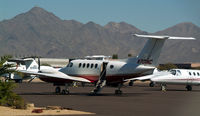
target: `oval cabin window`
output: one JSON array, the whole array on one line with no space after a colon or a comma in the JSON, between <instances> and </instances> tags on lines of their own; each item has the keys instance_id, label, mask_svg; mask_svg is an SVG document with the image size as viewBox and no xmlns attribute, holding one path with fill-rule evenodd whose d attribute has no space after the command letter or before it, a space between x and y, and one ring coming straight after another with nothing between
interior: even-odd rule
<instances>
[{"instance_id":1,"label":"oval cabin window","mask_svg":"<svg viewBox=\"0 0 200 116\"><path fill-rule=\"evenodd\" d=\"M85 67L85 63L83 63L83 69Z\"/></svg>"},{"instance_id":2,"label":"oval cabin window","mask_svg":"<svg viewBox=\"0 0 200 116\"><path fill-rule=\"evenodd\" d=\"M110 69L113 69L114 67L114 65L110 65Z\"/></svg>"},{"instance_id":3,"label":"oval cabin window","mask_svg":"<svg viewBox=\"0 0 200 116\"><path fill-rule=\"evenodd\" d=\"M79 68L80 68L82 64L80 62L79 64Z\"/></svg>"}]
</instances>

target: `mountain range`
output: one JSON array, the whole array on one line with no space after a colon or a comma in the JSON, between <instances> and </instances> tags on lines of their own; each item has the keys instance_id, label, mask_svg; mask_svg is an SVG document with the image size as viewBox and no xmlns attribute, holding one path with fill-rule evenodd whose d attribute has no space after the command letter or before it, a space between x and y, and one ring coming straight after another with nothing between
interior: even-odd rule
<instances>
[{"instance_id":1,"label":"mountain range","mask_svg":"<svg viewBox=\"0 0 200 116\"><path fill-rule=\"evenodd\" d=\"M91 21L85 24L79 22L74 20L63 20L56 16L52 13L45 10L39 7L33 7L32 9L25 13L20 14L9 20L4 20L0 22L0 51L1 55L10 54L16 56L31 56L35 55L44 57L61 58L72 58L83 57L89 55L99 55L97 54L110 55L117 54L121 58L126 58L128 54L137 55L143 47L146 41L145 39L137 38L132 36L131 33L144 34L169 35L176 36L189 36L197 38L196 40L183 40L185 41L177 40L167 40L165 44L159 60L160 63L164 63L171 62L175 63L190 62L199 62L200 58L200 49L199 45L200 41L200 27L197 26L189 22L184 22L155 33L149 33L141 30L132 25L125 22L115 23L117 22L110 22L104 26L102 26Z\"/></svg>"}]
</instances>

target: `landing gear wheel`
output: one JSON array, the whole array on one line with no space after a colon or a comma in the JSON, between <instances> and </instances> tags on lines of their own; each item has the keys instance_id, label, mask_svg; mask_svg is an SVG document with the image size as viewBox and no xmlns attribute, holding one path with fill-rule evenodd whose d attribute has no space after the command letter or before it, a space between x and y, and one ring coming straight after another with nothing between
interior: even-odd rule
<instances>
[{"instance_id":1,"label":"landing gear wheel","mask_svg":"<svg viewBox=\"0 0 200 116\"><path fill-rule=\"evenodd\" d=\"M121 95L122 93L122 91L120 90L115 90L115 94L117 95Z\"/></svg>"},{"instance_id":2,"label":"landing gear wheel","mask_svg":"<svg viewBox=\"0 0 200 116\"><path fill-rule=\"evenodd\" d=\"M61 92L61 88L60 87L56 87L55 89L55 93L59 94Z\"/></svg>"},{"instance_id":3,"label":"landing gear wheel","mask_svg":"<svg viewBox=\"0 0 200 116\"><path fill-rule=\"evenodd\" d=\"M15 82L18 83L22 83L22 79L16 79Z\"/></svg>"},{"instance_id":4,"label":"landing gear wheel","mask_svg":"<svg viewBox=\"0 0 200 116\"><path fill-rule=\"evenodd\" d=\"M133 86L133 81L130 81L129 84L129 86Z\"/></svg>"},{"instance_id":5,"label":"landing gear wheel","mask_svg":"<svg viewBox=\"0 0 200 116\"><path fill-rule=\"evenodd\" d=\"M154 87L155 84L152 82L150 82L149 85L150 87Z\"/></svg>"},{"instance_id":6,"label":"landing gear wheel","mask_svg":"<svg viewBox=\"0 0 200 116\"><path fill-rule=\"evenodd\" d=\"M9 82L9 79L5 79L5 82Z\"/></svg>"},{"instance_id":7,"label":"landing gear wheel","mask_svg":"<svg viewBox=\"0 0 200 116\"><path fill-rule=\"evenodd\" d=\"M186 87L187 91L192 91L192 86L191 85L187 85Z\"/></svg>"},{"instance_id":8,"label":"landing gear wheel","mask_svg":"<svg viewBox=\"0 0 200 116\"><path fill-rule=\"evenodd\" d=\"M162 85L161 83L161 91L166 91L166 85Z\"/></svg>"},{"instance_id":9,"label":"landing gear wheel","mask_svg":"<svg viewBox=\"0 0 200 116\"><path fill-rule=\"evenodd\" d=\"M62 90L62 94L64 95L68 95L69 93L69 91L67 90Z\"/></svg>"}]
</instances>

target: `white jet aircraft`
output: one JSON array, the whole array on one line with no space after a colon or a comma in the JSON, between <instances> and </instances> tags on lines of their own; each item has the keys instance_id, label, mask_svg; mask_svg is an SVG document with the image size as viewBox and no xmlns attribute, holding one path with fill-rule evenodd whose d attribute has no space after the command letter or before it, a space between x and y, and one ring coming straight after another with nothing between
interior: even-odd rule
<instances>
[{"instance_id":1,"label":"white jet aircraft","mask_svg":"<svg viewBox=\"0 0 200 116\"><path fill-rule=\"evenodd\" d=\"M137 80L144 81L149 80L151 81L150 86L154 86L156 84L160 84L161 86L161 90L165 91L166 89L166 85L170 84L179 85L186 85L186 89L189 91L193 90L192 89L192 86L199 85L200 85L200 70L193 70L189 69L191 70L185 69L172 69L168 71L166 71L156 72L151 75L144 76L136 78L130 79L126 79L129 80Z\"/></svg>"},{"instance_id":2,"label":"white jet aircraft","mask_svg":"<svg viewBox=\"0 0 200 116\"><path fill-rule=\"evenodd\" d=\"M136 58L130 58L122 60L84 60L78 59L70 61L68 65L66 67L62 68L58 71L52 72L44 72L40 70L38 73L33 72L29 71L24 71L24 73L39 75L39 78L44 81L52 83L56 86L57 86L55 90L56 93L60 93L61 91L60 85L65 85L66 88L62 90L63 95L64 94L68 94L69 92L68 88L68 84L73 82L74 81L84 82L91 83L96 83L96 86L92 92L93 94L97 94L105 85L118 86L118 89L114 91L117 94L121 94L122 92L120 89L125 79L133 78L150 74L152 74L153 71L160 55L161 50L166 39L180 39L193 40L196 38L188 37L176 37L168 36L146 35L141 35L135 34L134 36L138 37L147 38L149 39L144 47L140 53Z\"/></svg>"}]
</instances>

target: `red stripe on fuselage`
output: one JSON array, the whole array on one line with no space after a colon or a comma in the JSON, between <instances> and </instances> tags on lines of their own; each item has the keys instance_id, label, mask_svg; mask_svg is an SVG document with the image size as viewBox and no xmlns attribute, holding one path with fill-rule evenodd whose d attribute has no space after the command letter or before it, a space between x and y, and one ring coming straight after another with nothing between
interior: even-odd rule
<instances>
[{"instance_id":1,"label":"red stripe on fuselage","mask_svg":"<svg viewBox=\"0 0 200 116\"><path fill-rule=\"evenodd\" d=\"M108 82L112 83L119 82L123 82L123 80L131 78L133 78L138 77L143 75L135 74L130 74L128 75L110 75L106 76L107 83ZM40 76L39 78L43 81L51 83L69 83L73 82L72 80L59 78L48 77L44 76ZM91 83L96 82L98 81L99 77L98 75L70 75L68 76L73 76L80 77L84 78L90 81Z\"/></svg>"}]
</instances>

